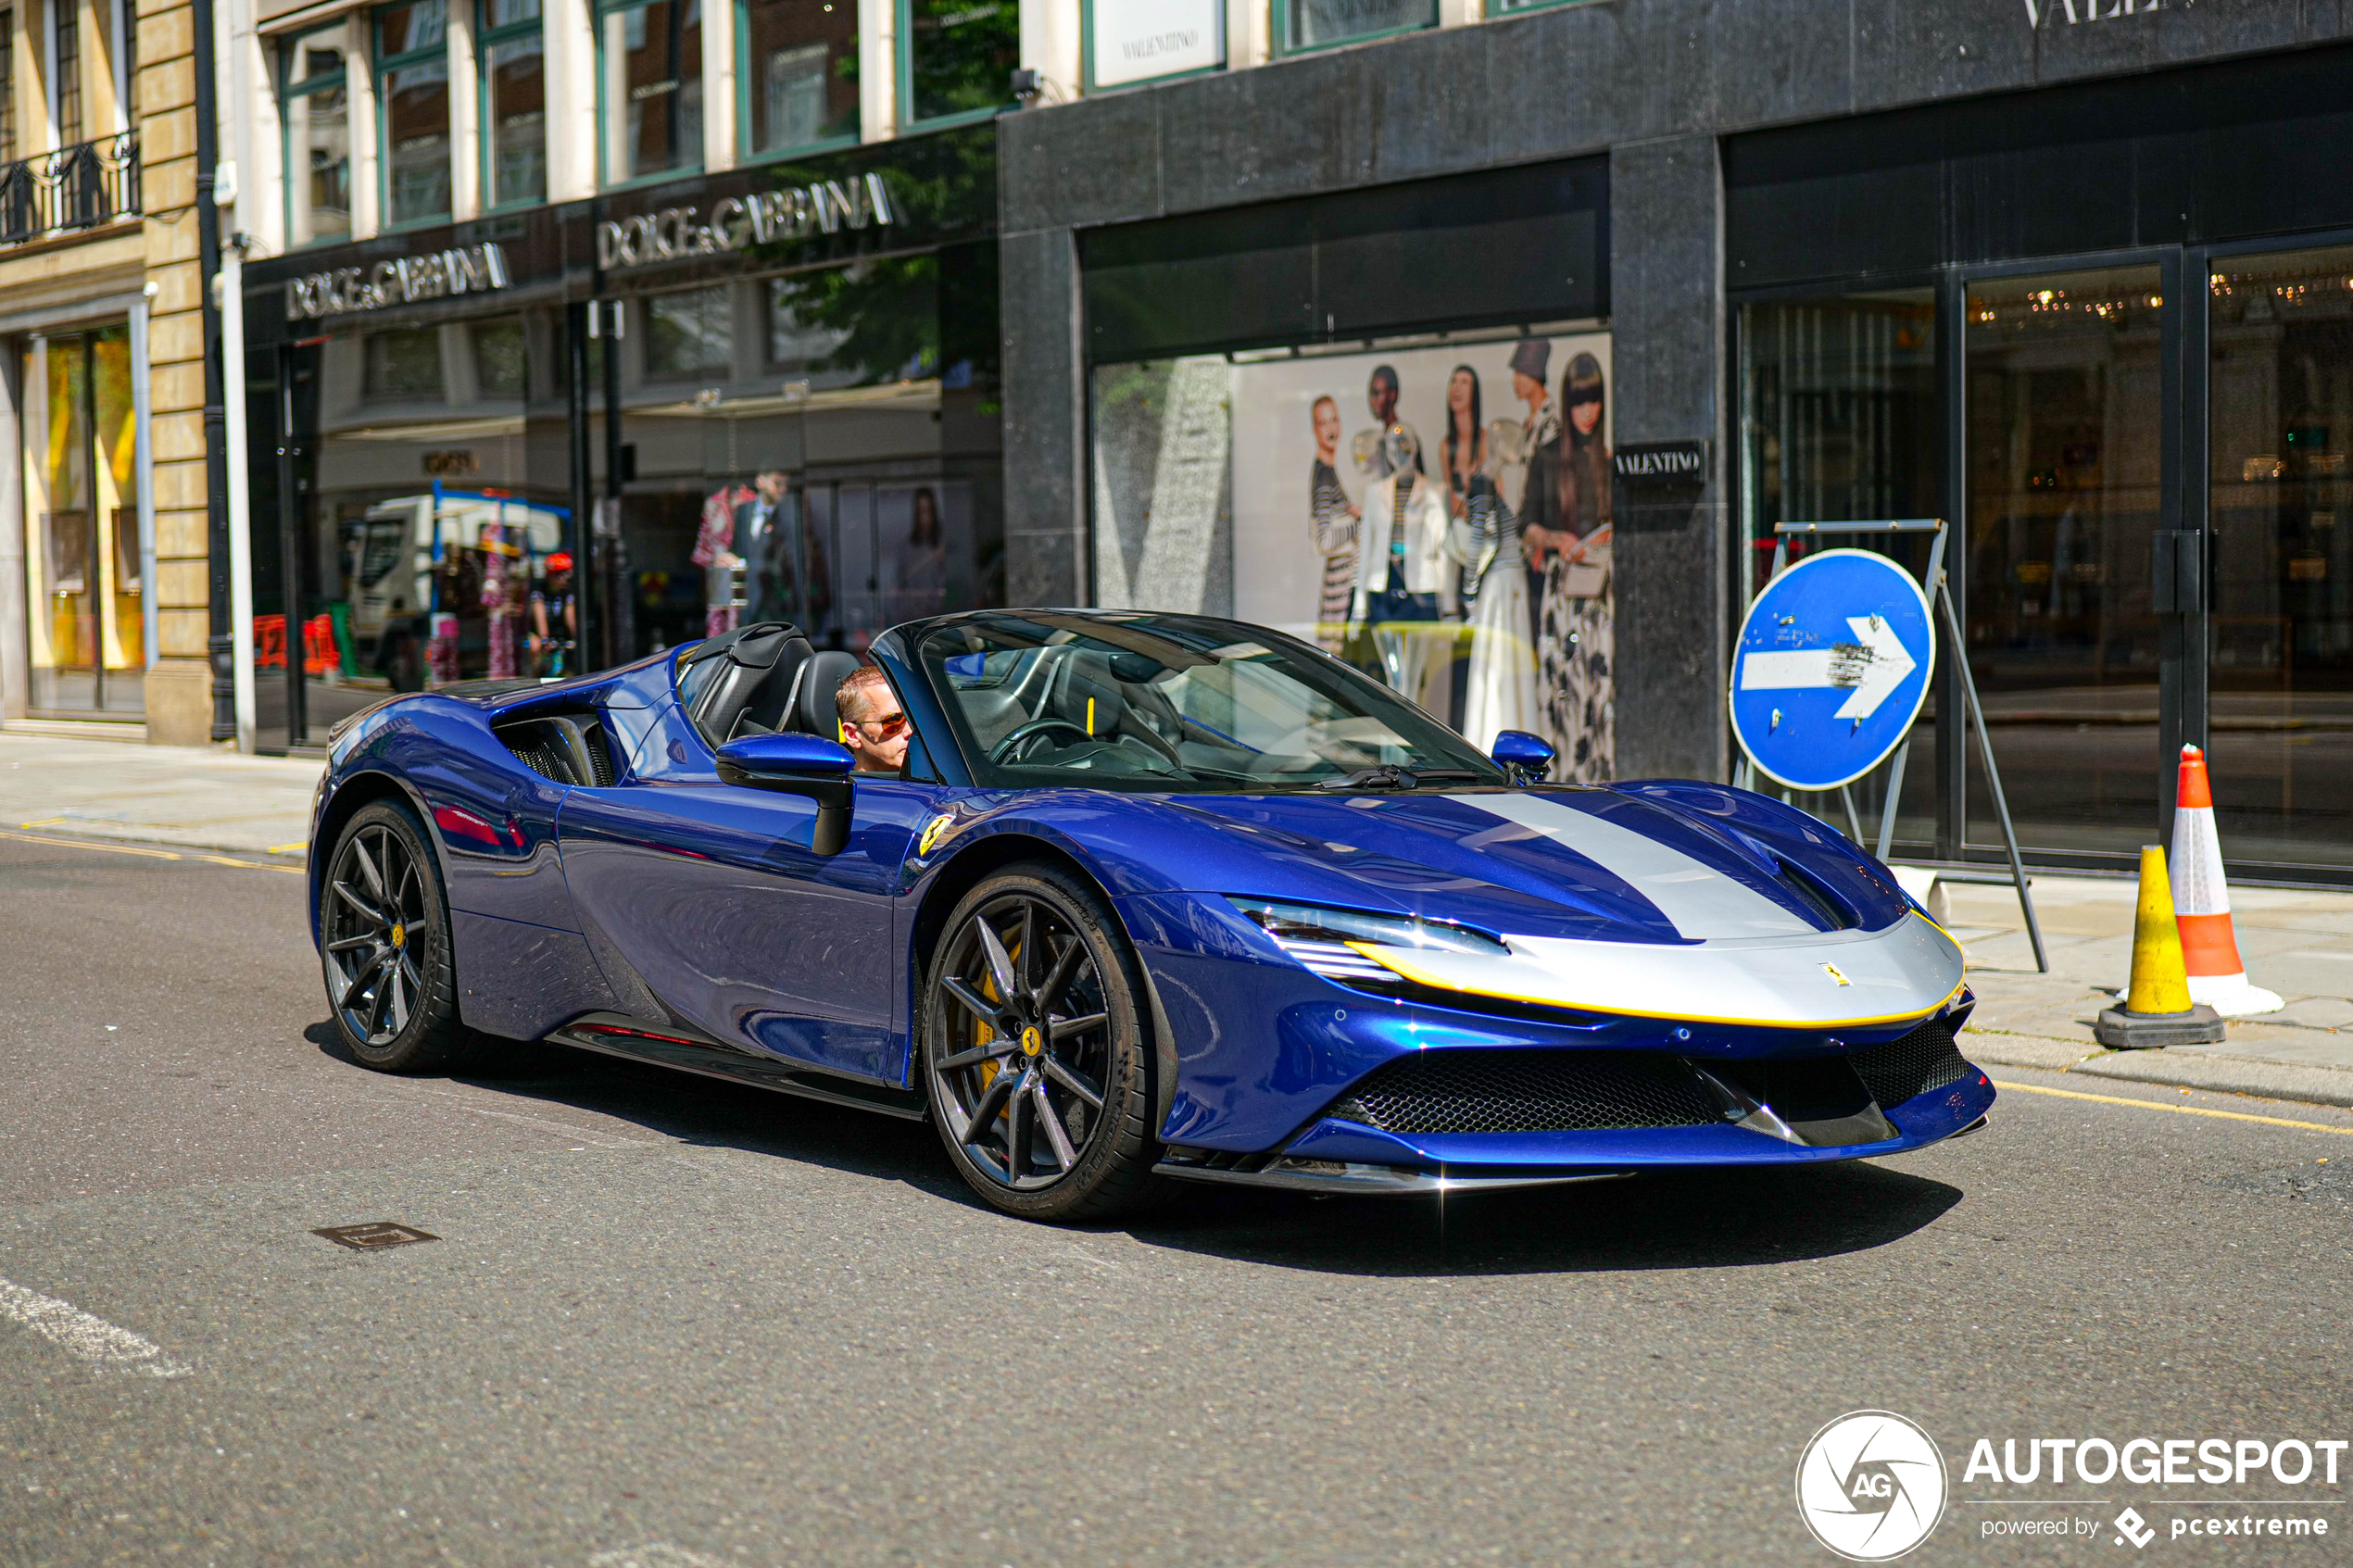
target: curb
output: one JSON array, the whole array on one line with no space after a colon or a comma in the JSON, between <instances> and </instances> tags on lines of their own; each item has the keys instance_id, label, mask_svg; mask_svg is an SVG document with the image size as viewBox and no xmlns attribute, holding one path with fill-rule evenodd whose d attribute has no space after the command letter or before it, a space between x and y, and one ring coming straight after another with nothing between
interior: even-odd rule
<instances>
[{"instance_id":1,"label":"curb","mask_svg":"<svg viewBox=\"0 0 2353 1568\"><path fill-rule=\"evenodd\" d=\"M303 872L308 868L308 852L296 855L273 854L266 849L135 837L125 834L76 834L69 830L44 828L36 832L0 828L0 842L108 851L157 859L192 859L264 869Z\"/></svg>"},{"instance_id":2,"label":"curb","mask_svg":"<svg viewBox=\"0 0 2353 1568\"><path fill-rule=\"evenodd\" d=\"M2087 1043L1965 1029L1962 1039L1963 1054L1973 1062L2045 1070L2078 1075L2353 1109L2353 1072L2236 1056L2189 1053L2197 1047L2109 1052Z\"/></svg>"}]
</instances>

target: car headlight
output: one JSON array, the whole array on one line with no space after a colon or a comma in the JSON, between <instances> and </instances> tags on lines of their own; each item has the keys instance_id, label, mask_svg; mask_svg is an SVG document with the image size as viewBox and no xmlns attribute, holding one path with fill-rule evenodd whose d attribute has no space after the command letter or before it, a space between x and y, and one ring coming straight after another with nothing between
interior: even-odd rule
<instances>
[{"instance_id":1,"label":"car headlight","mask_svg":"<svg viewBox=\"0 0 2353 1568\"><path fill-rule=\"evenodd\" d=\"M1494 937L1457 925L1408 917L1228 896L1230 905L1263 929L1290 955L1315 974L1344 984L1400 984L1401 976L1365 955L1354 944L1458 952L1497 957L1509 957L1509 949Z\"/></svg>"}]
</instances>

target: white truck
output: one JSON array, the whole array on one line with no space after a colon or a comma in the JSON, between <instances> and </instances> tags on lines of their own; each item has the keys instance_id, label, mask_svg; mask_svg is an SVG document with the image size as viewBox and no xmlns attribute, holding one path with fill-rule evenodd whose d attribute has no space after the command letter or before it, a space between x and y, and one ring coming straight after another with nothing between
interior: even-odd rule
<instances>
[{"instance_id":1,"label":"white truck","mask_svg":"<svg viewBox=\"0 0 2353 1568\"><path fill-rule=\"evenodd\" d=\"M464 559L459 552L482 552L487 529L495 546L502 537L510 554L509 571L536 578L535 562L565 548L569 510L493 493L451 491L436 483L429 493L385 500L344 524L343 545L354 650L362 664L385 675L396 691L422 690L436 627L454 645L459 621L480 621L484 612L479 604L444 603L447 587L464 574L450 571Z\"/></svg>"}]
</instances>

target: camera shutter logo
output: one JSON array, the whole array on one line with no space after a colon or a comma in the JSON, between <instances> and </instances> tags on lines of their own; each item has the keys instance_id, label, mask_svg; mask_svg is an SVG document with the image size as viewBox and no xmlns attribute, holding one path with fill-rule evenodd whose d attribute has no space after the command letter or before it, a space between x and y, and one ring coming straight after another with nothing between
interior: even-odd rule
<instances>
[{"instance_id":1,"label":"camera shutter logo","mask_svg":"<svg viewBox=\"0 0 2353 1568\"><path fill-rule=\"evenodd\" d=\"M1840 1417L1820 1429L1806 1445L1798 1465L1795 1489L1800 1514L1817 1539L1836 1554L1855 1562L1884 1562L1909 1552L1932 1532L1943 1514L1948 1496L1948 1476L1941 1451L1923 1430L1906 1418L1882 1411L1861 1411Z\"/></svg>"}]
</instances>

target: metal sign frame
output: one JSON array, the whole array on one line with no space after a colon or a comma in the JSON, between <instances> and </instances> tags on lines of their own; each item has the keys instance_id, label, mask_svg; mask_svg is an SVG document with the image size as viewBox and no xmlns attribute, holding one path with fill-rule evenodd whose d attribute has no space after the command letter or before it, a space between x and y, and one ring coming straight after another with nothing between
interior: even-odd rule
<instances>
[{"instance_id":1,"label":"metal sign frame","mask_svg":"<svg viewBox=\"0 0 2353 1568\"><path fill-rule=\"evenodd\" d=\"M1840 521L1786 521L1774 524L1776 542L1769 583L1787 570L1789 537L1879 533L1933 534L1922 585L1940 612L1948 639L1947 656L1963 688L1968 716L1976 735L2007 854L2011 881L2019 896L2039 972L2048 972L2048 963L2016 834L1972 673L1967 661L1965 640L1954 606L1944 564L1950 529L1943 518ZM1877 857L1884 862L1891 852L1894 822L1908 756L1912 730L1918 723L1918 711L1893 752L1877 842ZM1837 786L1848 822L1849 837L1861 844L1860 822L1847 786ZM1758 769L1743 748L1737 784L1749 788Z\"/></svg>"}]
</instances>

